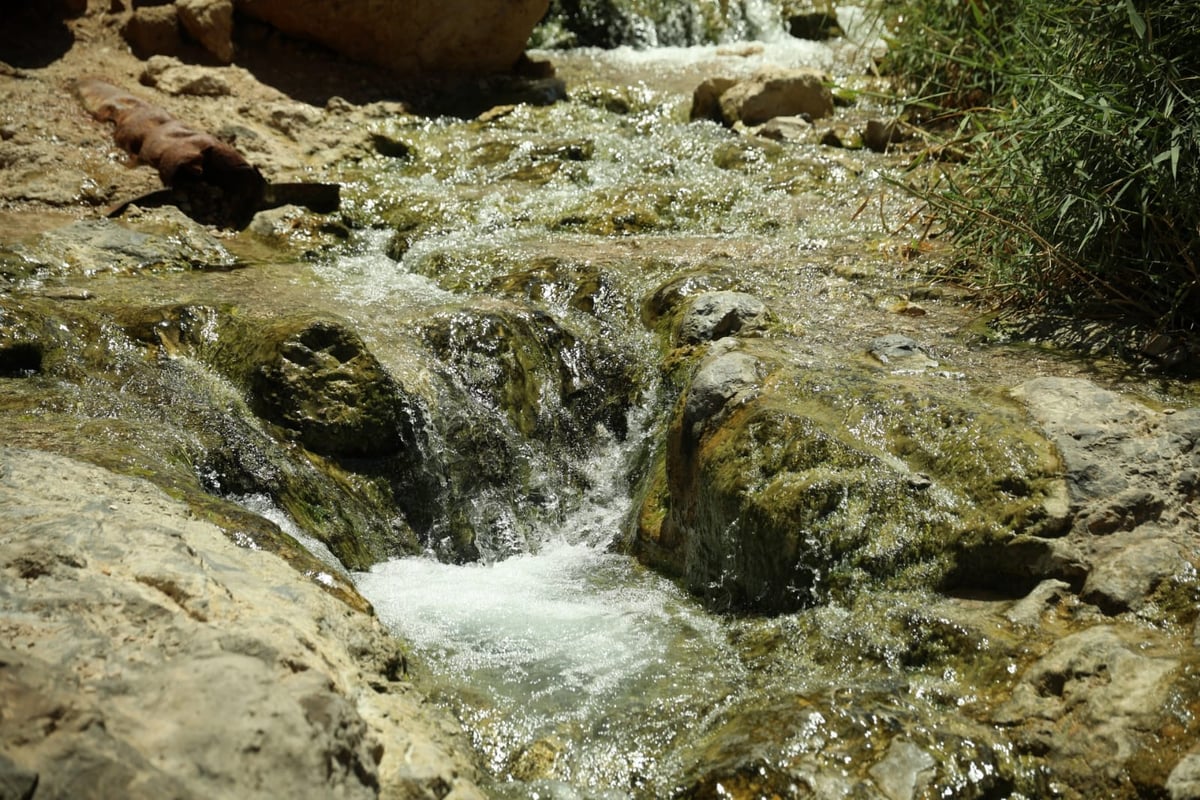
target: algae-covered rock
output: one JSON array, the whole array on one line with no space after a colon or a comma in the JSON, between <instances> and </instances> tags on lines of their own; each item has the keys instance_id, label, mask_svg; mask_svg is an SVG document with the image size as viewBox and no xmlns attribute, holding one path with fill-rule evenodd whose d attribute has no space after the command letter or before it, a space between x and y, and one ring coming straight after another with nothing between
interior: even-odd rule
<instances>
[{"instance_id":1,"label":"algae-covered rock","mask_svg":"<svg viewBox=\"0 0 1200 800\"><path fill-rule=\"evenodd\" d=\"M364 566L391 553L416 551L418 542L389 505L355 487L332 464L316 463L300 450L267 435L238 390L197 358L219 336L221 311L212 307L183 305L170 307L106 306L98 300L62 302L48 297L0 300L0 343L8 340L32 354L17 379L4 377L0 392L3 444L61 452L119 472L146 477L245 544L281 554L304 572L331 575L331 588L356 604L363 604L353 589L272 522L238 505L238 496L263 493L288 511L302 531L324 542L347 565Z\"/></svg>"},{"instance_id":2,"label":"algae-covered rock","mask_svg":"<svg viewBox=\"0 0 1200 800\"><path fill-rule=\"evenodd\" d=\"M286 320L262 331L262 346L270 347L272 353L256 365L251 376L252 402L264 417L294 433L312 451L329 456L376 457L391 455L403 448L412 435L406 431L405 403L396 384L353 331L329 320Z\"/></svg>"},{"instance_id":3,"label":"algae-covered rock","mask_svg":"<svg viewBox=\"0 0 1200 800\"><path fill-rule=\"evenodd\" d=\"M801 370L788 364L768 342L725 340L700 361L676 409L663 459L666 492L648 493L646 503L665 503L662 512L641 511L642 520L661 520L661 527L641 530L634 546L648 561L681 570L688 587L717 606L779 611L852 594L865 586L895 580L933 587L947 581L1024 590L1053 569L1014 555L990 574L966 557L979 548L1021 547L1025 541L1016 535L1046 520L1058 461L1048 442L1028 430L1015 408L968 394L946 379L897 376L857 365Z\"/></svg>"},{"instance_id":4,"label":"algae-covered rock","mask_svg":"<svg viewBox=\"0 0 1200 800\"><path fill-rule=\"evenodd\" d=\"M42 234L31 242L6 246L7 253L0 253L1 271L13 273L18 278L44 279L72 275L89 275L104 271L119 274L189 270L226 270L238 267L240 262L208 231L177 212L165 211L159 214L155 223L138 230L109 219L82 220Z\"/></svg>"}]
</instances>

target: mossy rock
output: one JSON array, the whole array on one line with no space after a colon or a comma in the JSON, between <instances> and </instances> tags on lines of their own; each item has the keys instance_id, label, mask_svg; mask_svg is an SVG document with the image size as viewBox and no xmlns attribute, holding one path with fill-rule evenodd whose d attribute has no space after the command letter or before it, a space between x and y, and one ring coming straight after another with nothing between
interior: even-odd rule
<instances>
[{"instance_id":1,"label":"mossy rock","mask_svg":"<svg viewBox=\"0 0 1200 800\"><path fill-rule=\"evenodd\" d=\"M4 444L48 450L94 463L116 472L144 477L222 526L235 541L279 553L306 573L326 568L275 524L243 509L234 499L240 495L264 493L289 512L301 530L326 543L345 565L361 569L386 556L420 549L413 532L386 520L396 517L393 506L362 491L348 491L350 479L333 468L322 469L291 443L271 438L255 418L239 391L207 368L198 356L220 328L221 310L205 306L106 307L97 301L61 302L46 298L0 299L0 341L28 342L33 334L41 357L40 367L4 381L0 404Z\"/></svg>"},{"instance_id":2,"label":"mossy rock","mask_svg":"<svg viewBox=\"0 0 1200 800\"><path fill-rule=\"evenodd\" d=\"M638 520L662 521L639 532L633 548L644 559L674 573L680 565L688 587L721 608L785 611L852 595L870 586L937 587L950 580L977 585L1010 579L1026 588L1043 575L1043 566L1020 556L1030 537L1020 536L1048 517L1047 504L1058 488L1058 461L1052 446L1033 431L1018 411L994 399L969 396L957 386L891 375L859 365L813 371L794 369L768 341L721 347L724 359L756 359L759 382L744 370L726 370L734 382L725 388L706 382L702 400L695 378L676 407L662 464L668 491L646 491L644 504L665 503L665 508L642 508ZM987 574L973 554L1014 547L1002 572Z\"/></svg>"}]
</instances>

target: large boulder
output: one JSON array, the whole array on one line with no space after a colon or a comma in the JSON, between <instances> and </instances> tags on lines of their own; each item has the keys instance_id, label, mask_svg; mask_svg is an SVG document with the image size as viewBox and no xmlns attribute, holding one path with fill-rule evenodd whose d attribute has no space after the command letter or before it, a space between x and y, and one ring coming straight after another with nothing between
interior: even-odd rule
<instances>
[{"instance_id":1,"label":"large boulder","mask_svg":"<svg viewBox=\"0 0 1200 800\"><path fill-rule=\"evenodd\" d=\"M402 74L481 74L507 71L519 61L533 27L546 12L550 0L410 0L402 5L372 0L347 0L333 4L319 0L236 0L236 10L263 21L291 35L320 43L354 59L373 63Z\"/></svg>"},{"instance_id":2,"label":"large boulder","mask_svg":"<svg viewBox=\"0 0 1200 800\"><path fill-rule=\"evenodd\" d=\"M1022 592L1044 577L1077 578L1035 534L1051 523L1060 489L1056 455L1047 441L1030 432L1015 408L963 397L960 388L936 376L918 380L852 364L816 370L792 364L770 341L729 337L716 342L698 363L680 398L663 453L646 486L633 548L644 561L681 576L690 589L718 607L777 612L848 597L867 586L889 584L934 586L952 583Z\"/></svg>"},{"instance_id":3,"label":"large boulder","mask_svg":"<svg viewBox=\"0 0 1200 800\"><path fill-rule=\"evenodd\" d=\"M233 543L221 529L145 481L57 455L0 446L0 617L5 621L0 662L0 797L66 798L342 797L480 798L465 743L452 722L421 701L404 681L404 656L373 615L354 611L271 553Z\"/></svg>"}]
</instances>

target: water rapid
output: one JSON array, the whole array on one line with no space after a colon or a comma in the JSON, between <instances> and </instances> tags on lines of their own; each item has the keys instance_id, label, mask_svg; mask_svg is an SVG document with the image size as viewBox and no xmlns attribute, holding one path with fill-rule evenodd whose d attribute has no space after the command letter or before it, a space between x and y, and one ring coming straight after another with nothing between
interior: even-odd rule
<instances>
[{"instance_id":1,"label":"water rapid","mask_svg":"<svg viewBox=\"0 0 1200 800\"><path fill-rule=\"evenodd\" d=\"M732 696L743 672L722 625L671 582L610 549L630 509L628 472L642 435L636 429L621 443L612 438L583 468L592 477L587 494L569 499L570 508L557 523L538 528L528 552L488 563L447 564L431 556L390 560L355 576L360 591L370 599L381 619L414 649L413 668L436 677L437 694L466 724L495 781L496 797L626 797L662 783L673 743Z\"/></svg>"}]
</instances>

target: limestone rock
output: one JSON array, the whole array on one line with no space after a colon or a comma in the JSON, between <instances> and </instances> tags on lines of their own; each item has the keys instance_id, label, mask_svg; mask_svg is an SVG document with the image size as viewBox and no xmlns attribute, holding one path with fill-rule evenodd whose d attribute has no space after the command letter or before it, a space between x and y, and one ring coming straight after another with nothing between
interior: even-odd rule
<instances>
[{"instance_id":1,"label":"limestone rock","mask_svg":"<svg viewBox=\"0 0 1200 800\"><path fill-rule=\"evenodd\" d=\"M233 0L175 0L179 19L186 33L197 41L222 63L229 64L233 59L234 50L232 41L233 19Z\"/></svg>"},{"instance_id":2,"label":"limestone rock","mask_svg":"<svg viewBox=\"0 0 1200 800\"><path fill-rule=\"evenodd\" d=\"M174 57L163 55L155 55L148 60L139 80L142 84L154 87L167 94L178 96L182 95L216 97L228 96L233 94L229 84L219 72L210 69L184 64Z\"/></svg>"},{"instance_id":3,"label":"limestone rock","mask_svg":"<svg viewBox=\"0 0 1200 800\"><path fill-rule=\"evenodd\" d=\"M1182 759L1171 772L1166 783L1166 788L1169 794L1170 800L1200 800L1200 752L1193 752Z\"/></svg>"},{"instance_id":4,"label":"limestone rock","mask_svg":"<svg viewBox=\"0 0 1200 800\"><path fill-rule=\"evenodd\" d=\"M1197 476L1200 472L1200 409L1195 408L1160 414L1135 400L1080 379L1038 378L1021 385L1013 394L1022 401L1062 454L1067 499L1060 531L1083 557L1088 573L1083 596L1109 613L1142 609L1151 594L1167 584L1194 583L1187 573L1196 566L1194 543L1195 518L1190 509L1197 495Z\"/></svg>"},{"instance_id":5,"label":"limestone rock","mask_svg":"<svg viewBox=\"0 0 1200 800\"><path fill-rule=\"evenodd\" d=\"M1137 635L1127 640L1116 626L1100 625L1061 638L1049 653L1025 671L1010 698L995 714L995 722L1016 727L1018 736L1026 738L1025 748L1035 748L1064 768L1062 779L1082 796L1095 796L1144 754L1143 748L1154 746L1165 719L1170 717L1170 698L1179 688L1173 681L1180 663L1145 646Z\"/></svg>"},{"instance_id":6,"label":"limestone rock","mask_svg":"<svg viewBox=\"0 0 1200 800\"><path fill-rule=\"evenodd\" d=\"M476 797L470 763L448 720L437 716L383 667L397 650L373 616L353 611L271 553L237 546L216 526L200 519L149 483L51 454L0 447L0 614L6 629L0 649L0 784L6 797L20 797L36 779L38 797L211 798L341 797L345 798L406 797L432 800L460 790L462 797ZM437 756L416 774L405 758L417 749Z\"/></svg>"},{"instance_id":7,"label":"limestone rock","mask_svg":"<svg viewBox=\"0 0 1200 800\"><path fill-rule=\"evenodd\" d=\"M912 742L898 739L892 741L884 757L870 768L869 773L884 795L890 800L912 800L920 795L934 773L937 763L929 753Z\"/></svg>"},{"instance_id":8,"label":"limestone rock","mask_svg":"<svg viewBox=\"0 0 1200 800\"><path fill-rule=\"evenodd\" d=\"M805 142L814 139L814 127L812 122L800 116L779 116L767 121L758 131L758 135L775 141L794 142Z\"/></svg>"},{"instance_id":9,"label":"limestone rock","mask_svg":"<svg viewBox=\"0 0 1200 800\"><path fill-rule=\"evenodd\" d=\"M799 69L772 69L760 72L748 80L738 82L720 95L719 104L723 121L731 127L736 121L751 126L762 124L775 117L784 116L805 116L811 119L823 118L832 115L834 106L832 93L823 74L815 70Z\"/></svg>"},{"instance_id":10,"label":"limestone rock","mask_svg":"<svg viewBox=\"0 0 1200 800\"><path fill-rule=\"evenodd\" d=\"M691 120L705 119L718 122L722 121L720 97L737 83L735 79L723 77L712 77L705 80L694 90L690 116Z\"/></svg>"},{"instance_id":11,"label":"limestone rock","mask_svg":"<svg viewBox=\"0 0 1200 800\"><path fill-rule=\"evenodd\" d=\"M376 64L400 74L417 75L496 73L512 69L524 51L530 32L546 11L550 0L411 0L399 12L390 4L364 0L354 0L333 4L320 0L235 0L235 9L265 22L292 36L314 41L357 60Z\"/></svg>"}]
</instances>

